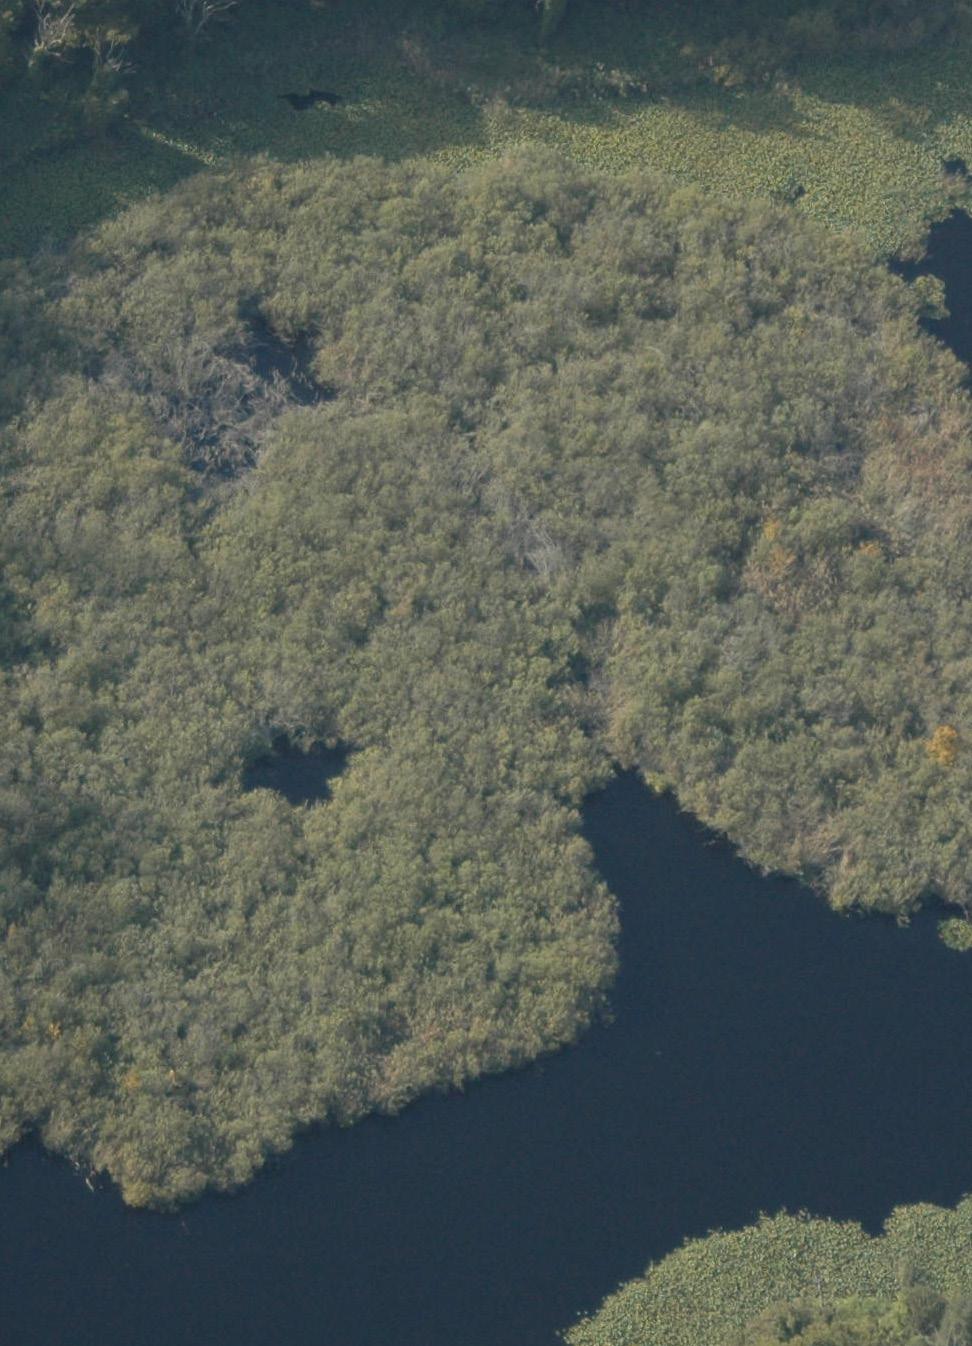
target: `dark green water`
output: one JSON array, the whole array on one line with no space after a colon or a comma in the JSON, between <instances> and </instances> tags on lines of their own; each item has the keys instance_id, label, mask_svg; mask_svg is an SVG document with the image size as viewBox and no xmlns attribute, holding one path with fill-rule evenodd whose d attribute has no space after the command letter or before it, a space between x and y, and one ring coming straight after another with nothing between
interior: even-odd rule
<instances>
[{"instance_id":1,"label":"dark green water","mask_svg":"<svg viewBox=\"0 0 972 1346\"><path fill-rule=\"evenodd\" d=\"M69 1167L29 1145L17 1148L0 1177L0 1341L15 1346L553 1346L558 1328L689 1235L749 1221L760 1209L804 1208L877 1226L894 1203L923 1200L951 1203L971 1187L972 957L949 952L937 939L931 917L903 930L881 919L840 919L794 882L760 878L676 808L624 775L587 804L586 829L602 872L623 905L622 967L612 1025L594 1030L579 1046L517 1074L482 1081L463 1095L425 1099L397 1117L309 1135L237 1198L208 1198L172 1217L127 1211L112 1191L91 1193Z\"/></svg>"}]
</instances>

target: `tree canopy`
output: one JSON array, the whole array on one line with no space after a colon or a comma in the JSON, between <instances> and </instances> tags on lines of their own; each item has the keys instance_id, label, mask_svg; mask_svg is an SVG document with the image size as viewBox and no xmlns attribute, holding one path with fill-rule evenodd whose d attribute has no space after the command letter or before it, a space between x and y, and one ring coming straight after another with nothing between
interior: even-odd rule
<instances>
[{"instance_id":1,"label":"tree canopy","mask_svg":"<svg viewBox=\"0 0 972 1346\"><path fill-rule=\"evenodd\" d=\"M907 914L929 889L960 903L970 887L970 421L958 363L917 329L929 293L871 266L860 248L771 207L718 204L652 177L602 178L535 151L463 173L361 161L284 168L260 161L197 179L108 223L69 252L11 272L0 317L4 370L0 803L0 1140L37 1125L48 1144L118 1179L129 1202L162 1204L243 1181L302 1124L398 1107L418 1092L526 1061L575 1037L602 1005L614 971L615 912L578 831L580 801L620 759L735 839L755 863L804 874L834 901ZM354 751L329 801L296 808L270 790L243 790L244 769L282 733L295 745L347 743Z\"/></svg>"}]
</instances>

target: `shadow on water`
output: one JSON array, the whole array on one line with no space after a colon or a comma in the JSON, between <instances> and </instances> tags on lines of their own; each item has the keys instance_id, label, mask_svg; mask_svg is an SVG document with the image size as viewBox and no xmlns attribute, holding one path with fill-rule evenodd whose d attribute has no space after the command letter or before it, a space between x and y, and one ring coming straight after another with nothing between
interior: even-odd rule
<instances>
[{"instance_id":1,"label":"shadow on water","mask_svg":"<svg viewBox=\"0 0 972 1346\"><path fill-rule=\"evenodd\" d=\"M925 329L949 347L955 355L967 365L972 366L972 217L966 211L955 209L947 219L933 226L930 232L925 255L917 262L892 262L892 270L910 281L921 275L931 274L943 281L949 317L939 320L930 320L924 323ZM963 160L948 160L943 167L955 175L967 175Z\"/></svg>"},{"instance_id":2,"label":"shadow on water","mask_svg":"<svg viewBox=\"0 0 972 1346\"><path fill-rule=\"evenodd\" d=\"M292 745L286 736L279 735L272 741L271 752L256 759L245 768L242 779L243 791L263 788L278 791L292 804L314 803L326 799L331 795L328 782L343 771L347 763L349 749L342 744L331 748L319 746L305 752Z\"/></svg>"},{"instance_id":3,"label":"shadow on water","mask_svg":"<svg viewBox=\"0 0 972 1346\"><path fill-rule=\"evenodd\" d=\"M286 101L294 111L305 111L320 104L332 107L340 105L344 100L341 95L328 91L312 89L306 94L289 92L278 95L279 99Z\"/></svg>"},{"instance_id":4,"label":"shadow on water","mask_svg":"<svg viewBox=\"0 0 972 1346\"><path fill-rule=\"evenodd\" d=\"M796 882L759 876L673 805L625 774L587 803L584 826L602 873L621 902L623 931L614 1023L591 1031L580 1045L518 1073L482 1081L462 1095L423 1099L396 1118L372 1118L348 1130L317 1130L236 1198L207 1198L175 1217L125 1211L114 1192L91 1195L66 1165L22 1145L0 1177L0 1336L18 1346L199 1346L389 1346L554 1346L557 1330L687 1236L749 1222L761 1209L802 1208L878 1226L893 1204L918 1200L951 1203L972 1187L968 1081L972 1073L972 958L946 950L929 915L903 930L882 919L840 919Z\"/></svg>"}]
</instances>

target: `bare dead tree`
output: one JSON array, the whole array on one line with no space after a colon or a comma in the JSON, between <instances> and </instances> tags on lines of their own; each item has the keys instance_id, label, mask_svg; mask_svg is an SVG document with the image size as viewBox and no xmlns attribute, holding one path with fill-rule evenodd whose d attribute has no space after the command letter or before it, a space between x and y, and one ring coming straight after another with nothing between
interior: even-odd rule
<instances>
[{"instance_id":1,"label":"bare dead tree","mask_svg":"<svg viewBox=\"0 0 972 1346\"><path fill-rule=\"evenodd\" d=\"M556 540L546 525L531 519L527 524L525 534L524 560L529 567L544 580L548 581L565 566L566 560L563 548Z\"/></svg>"},{"instance_id":2,"label":"bare dead tree","mask_svg":"<svg viewBox=\"0 0 972 1346\"><path fill-rule=\"evenodd\" d=\"M487 506L502 525L509 554L516 564L534 572L547 583L568 564L569 558L563 546L555 537L545 522L534 517L521 499L499 481L491 480L486 483L484 495Z\"/></svg>"},{"instance_id":3,"label":"bare dead tree","mask_svg":"<svg viewBox=\"0 0 972 1346\"><path fill-rule=\"evenodd\" d=\"M191 40L195 41L202 33L212 20L234 8L239 0L175 0L175 8Z\"/></svg>"},{"instance_id":4,"label":"bare dead tree","mask_svg":"<svg viewBox=\"0 0 972 1346\"><path fill-rule=\"evenodd\" d=\"M134 67L124 59L126 40L124 36L115 31L98 28L91 33L88 40L92 51L95 72L104 76L123 76L131 73Z\"/></svg>"},{"instance_id":5,"label":"bare dead tree","mask_svg":"<svg viewBox=\"0 0 972 1346\"><path fill-rule=\"evenodd\" d=\"M74 22L76 9L75 0L34 0L35 30L30 60L34 61L46 56L60 57L78 41L78 33Z\"/></svg>"}]
</instances>

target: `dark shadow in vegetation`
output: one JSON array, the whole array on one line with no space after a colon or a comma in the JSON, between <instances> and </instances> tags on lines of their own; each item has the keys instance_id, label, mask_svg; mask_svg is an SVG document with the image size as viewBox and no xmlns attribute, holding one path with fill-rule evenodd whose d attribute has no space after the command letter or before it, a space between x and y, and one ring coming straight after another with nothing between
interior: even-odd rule
<instances>
[{"instance_id":1,"label":"dark shadow in vegetation","mask_svg":"<svg viewBox=\"0 0 972 1346\"><path fill-rule=\"evenodd\" d=\"M306 94L299 94L292 92L283 93L277 96L285 101L296 111L303 111L322 103L331 107L338 105L344 101L341 96L333 92L313 89Z\"/></svg>"},{"instance_id":2,"label":"dark shadow in vegetation","mask_svg":"<svg viewBox=\"0 0 972 1346\"><path fill-rule=\"evenodd\" d=\"M332 398L335 394L333 389L318 382L313 373L313 344L309 333L302 333L292 342L288 343L274 330L262 314L257 314L248 321L251 342L245 353L254 372L269 383L277 376L284 381L293 400L300 405L310 405Z\"/></svg>"},{"instance_id":3,"label":"dark shadow in vegetation","mask_svg":"<svg viewBox=\"0 0 972 1346\"><path fill-rule=\"evenodd\" d=\"M118 208L119 198L166 190L200 167L198 159L169 142L163 142L126 128L101 142L88 143L81 155L72 139L59 141L26 156L3 172L4 207L0 213L0 257L32 254L40 247L59 247L74 232L95 225Z\"/></svg>"},{"instance_id":4,"label":"dark shadow in vegetation","mask_svg":"<svg viewBox=\"0 0 972 1346\"><path fill-rule=\"evenodd\" d=\"M960 157L953 157L943 161L942 167L946 174L963 178L969 178L969 170L965 160Z\"/></svg>"},{"instance_id":5,"label":"dark shadow in vegetation","mask_svg":"<svg viewBox=\"0 0 972 1346\"><path fill-rule=\"evenodd\" d=\"M690 107L696 102L703 103L707 96L717 105L720 116L720 130L736 129L756 135L769 134L783 134L795 141L820 139L820 132L809 124L804 113L796 106L789 92L759 88L753 91L747 90L710 92L704 95L680 95L677 101Z\"/></svg>"},{"instance_id":6,"label":"dark shadow in vegetation","mask_svg":"<svg viewBox=\"0 0 972 1346\"><path fill-rule=\"evenodd\" d=\"M23 605L11 591L5 579L0 575L0 668L9 668L26 659L30 656L28 617Z\"/></svg>"},{"instance_id":7,"label":"dark shadow in vegetation","mask_svg":"<svg viewBox=\"0 0 972 1346\"><path fill-rule=\"evenodd\" d=\"M346 766L350 750L346 745L341 744L331 747L319 745L305 752L291 742L286 735L276 735L272 741L271 752L256 759L244 769L242 783L244 791L259 789L271 789L284 796L293 805L316 803L329 799L331 793L329 782L342 773Z\"/></svg>"},{"instance_id":8,"label":"dark shadow in vegetation","mask_svg":"<svg viewBox=\"0 0 972 1346\"><path fill-rule=\"evenodd\" d=\"M155 411L175 439L185 445L187 466L213 479L230 480L252 467L258 458L263 436L274 417L290 406L311 406L334 397L335 390L316 381L313 371L313 344L309 333L302 333L292 342L285 341L255 307L244 303L241 313L247 328L243 342L220 352L196 347L179 372L190 379L186 388L171 390L172 371L144 371L115 355L114 370L124 383L154 397Z\"/></svg>"},{"instance_id":9,"label":"dark shadow in vegetation","mask_svg":"<svg viewBox=\"0 0 972 1346\"><path fill-rule=\"evenodd\" d=\"M955 355L967 365L972 364L972 217L965 210L955 210L947 219L933 226L930 232L925 255L917 262L891 261L891 270L910 282L922 275L933 275L943 282L948 316L940 319L927 319L923 321L925 329L949 347ZM948 163L962 162L954 159Z\"/></svg>"},{"instance_id":10,"label":"dark shadow in vegetation","mask_svg":"<svg viewBox=\"0 0 972 1346\"><path fill-rule=\"evenodd\" d=\"M550 97L523 101L528 106L556 105L558 115L565 121L579 125L596 125L621 119L650 103L668 102L719 130L738 129L755 135L784 134L796 140L808 140L819 134L808 125L804 116L794 105L790 96L761 90L758 97L750 97L746 91L734 93L717 88L700 77L694 77L671 89L662 88L659 92L629 93L624 89L640 87L643 73L633 63L629 78L617 88L605 86L602 90L593 82L588 93L557 92ZM584 72L578 74L578 90L584 89Z\"/></svg>"},{"instance_id":11,"label":"dark shadow in vegetation","mask_svg":"<svg viewBox=\"0 0 972 1346\"><path fill-rule=\"evenodd\" d=\"M592 671L590 661L585 655L578 653L572 653L568 660L568 668L571 678L582 687L587 688L590 684Z\"/></svg>"}]
</instances>

